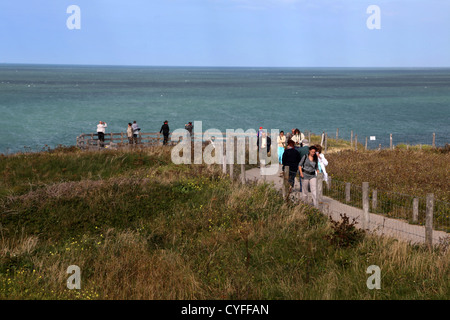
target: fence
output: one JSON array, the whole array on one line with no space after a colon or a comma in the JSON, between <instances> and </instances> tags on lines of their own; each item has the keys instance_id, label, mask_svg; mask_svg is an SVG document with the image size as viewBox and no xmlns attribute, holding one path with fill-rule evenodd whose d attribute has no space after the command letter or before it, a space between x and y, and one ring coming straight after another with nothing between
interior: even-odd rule
<instances>
[{"instance_id":1,"label":"fence","mask_svg":"<svg viewBox=\"0 0 450 320\"><path fill-rule=\"evenodd\" d=\"M104 142L100 141L97 133L82 134L76 138L76 146L83 150L87 150L92 149L96 150L104 147L111 148L117 148L126 147L133 145L129 141L126 133L123 132L119 133L106 133L104 136ZM145 147L163 145L163 135L158 132L151 132L149 133L139 133L136 146ZM221 141L225 150L226 147L227 133L222 132L217 134L217 137L214 137L214 134L208 134L208 137L213 136L212 140L208 138L208 142ZM204 139L205 131L191 134L192 141L199 141L206 142ZM248 138L250 134L244 133L234 133L232 137L244 137ZM172 141L172 133L170 133L168 139L168 145L175 145L179 141ZM248 139L246 139L246 144L248 144Z\"/></svg>"},{"instance_id":2,"label":"fence","mask_svg":"<svg viewBox=\"0 0 450 320\"><path fill-rule=\"evenodd\" d=\"M336 180L330 178L324 189L324 195L329 197L349 206L361 209L365 212L380 215L384 217L407 223L407 225L396 224L397 232L403 232L412 234L424 238L427 244L431 245L433 236L432 237L433 230L446 232L447 236L450 231L450 203L443 201L435 200L433 194L428 194L427 197L416 197L409 195L370 188L369 183L363 183L361 186ZM363 221L363 223L379 227L379 222L371 221ZM425 235L421 229L416 226L425 226ZM382 218L383 225L386 220Z\"/></svg>"},{"instance_id":3,"label":"fence","mask_svg":"<svg viewBox=\"0 0 450 320\"><path fill-rule=\"evenodd\" d=\"M116 148L126 147L134 145L129 142L128 138L126 133L123 132L119 133L106 133L104 136L104 142L100 141L97 133L82 134L76 138L76 146L83 150L98 149L105 147ZM154 146L163 144L163 136L157 132L151 133L140 133L137 138L137 145L143 147ZM171 140L171 133L169 136L169 144L174 144Z\"/></svg>"},{"instance_id":4,"label":"fence","mask_svg":"<svg viewBox=\"0 0 450 320\"><path fill-rule=\"evenodd\" d=\"M340 137L339 128L336 128L336 140L350 141L350 148L356 150L359 148L363 148L368 151L368 149L370 138L366 136L363 141L361 138L358 145L358 135L351 129L350 136L350 140L344 139L341 135ZM428 143L417 144L420 149L421 149L423 145L427 145L436 148L436 133L432 133L429 137L420 136L420 140ZM381 139L385 145L389 144L389 149L393 150L395 147L395 136L391 133L388 138L383 138ZM402 144L408 150L410 146L408 139L403 138L399 138L399 144ZM328 135L325 131L322 134L322 141L326 140L324 145L322 142L322 146L326 145L326 142ZM382 143L379 143L376 149L381 150L382 148ZM325 139L323 138L325 135Z\"/></svg>"},{"instance_id":5,"label":"fence","mask_svg":"<svg viewBox=\"0 0 450 320\"><path fill-rule=\"evenodd\" d=\"M450 240L450 203L434 199L434 195L430 194L425 197L420 197L374 189L366 182L360 185L344 182L329 178L327 182L323 182L323 175L319 173L316 194L318 209L335 219L340 219L340 214L344 214L357 220L359 227L381 234L399 237L413 243L425 243L430 246ZM229 167L230 178L234 179L237 170L232 163L228 165L224 162L222 166L224 175ZM286 183L287 176L279 186L282 196L285 197L289 195L288 187ZM240 169L241 173L240 178L242 183L246 183L246 170L245 165L241 164ZM276 179L260 176L263 181L272 181L276 183ZM311 203L311 193L307 199L301 199ZM284 170L286 175L289 170Z\"/></svg>"}]
</instances>

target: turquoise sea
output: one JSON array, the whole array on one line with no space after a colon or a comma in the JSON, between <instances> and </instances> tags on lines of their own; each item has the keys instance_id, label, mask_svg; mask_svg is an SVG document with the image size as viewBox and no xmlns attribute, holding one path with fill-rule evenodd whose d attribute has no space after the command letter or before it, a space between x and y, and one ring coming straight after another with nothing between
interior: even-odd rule
<instances>
[{"instance_id":1,"label":"turquoise sea","mask_svg":"<svg viewBox=\"0 0 450 320\"><path fill-rule=\"evenodd\" d=\"M431 144L433 131L436 135L436 143L440 146L450 142L450 69L388 69L330 68L230 68L184 67L131 67L24 65L2 64L0 68L0 153L10 153L27 150L40 150L45 146L74 145L78 134L95 132L98 120L108 122L108 132L125 132L127 123L136 120L144 132L158 132L163 121L168 119L171 130L182 128L189 121L203 121L203 129L256 129L260 127L287 131L295 127L303 131L308 130L318 134L325 131L333 138L338 127L340 136L349 140L351 130L358 135L358 141L362 142L365 137L375 136L377 141L369 141L369 148L389 145L389 133L393 134L394 143Z\"/></svg>"}]
</instances>

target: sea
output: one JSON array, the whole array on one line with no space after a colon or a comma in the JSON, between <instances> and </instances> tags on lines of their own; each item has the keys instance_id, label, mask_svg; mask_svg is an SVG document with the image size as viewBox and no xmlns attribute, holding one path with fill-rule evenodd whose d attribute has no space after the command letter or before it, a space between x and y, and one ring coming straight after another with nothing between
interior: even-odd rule
<instances>
[{"instance_id":1,"label":"sea","mask_svg":"<svg viewBox=\"0 0 450 320\"><path fill-rule=\"evenodd\" d=\"M368 148L388 147L391 133L395 144L431 144L434 132L437 147L450 143L450 68L270 68L220 67L173 67L32 65L0 64L0 153L7 154L26 151L38 151L62 145L67 146L75 145L77 136L83 133L94 133L99 120L108 123L107 132L126 132L128 122L137 121L143 132L158 132L164 120L168 120L171 131L181 128L189 121L202 121L202 129L244 129L277 129L287 132L294 128L318 134L326 132L332 139L339 128L339 138L350 140L351 132L363 143L368 136Z\"/></svg>"}]
</instances>

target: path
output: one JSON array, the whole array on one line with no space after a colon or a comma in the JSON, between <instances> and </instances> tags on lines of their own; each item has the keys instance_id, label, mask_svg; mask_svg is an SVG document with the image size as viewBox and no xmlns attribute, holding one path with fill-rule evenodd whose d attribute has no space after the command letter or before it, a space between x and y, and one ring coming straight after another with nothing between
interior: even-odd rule
<instances>
[{"instance_id":1,"label":"path","mask_svg":"<svg viewBox=\"0 0 450 320\"><path fill-rule=\"evenodd\" d=\"M369 230L377 234L390 236L405 241L415 244L421 243L425 243L425 227L417 225L412 225L401 220L389 218L378 214L369 213ZM322 204L324 213L336 220L340 219L340 214L345 214L351 218L356 218L358 228L362 225L362 220L363 210L347 205L328 197L323 196L323 200ZM261 182L273 183L274 187L278 190L282 191L283 179L279 174L273 175L261 176L259 168L254 168L246 171L246 180ZM448 239L449 235L447 232L433 230L433 244L437 244ZM299 183L296 178L294 189L291 195L294 199L300 200ZM281 173L281 165L279 171Z\"/></svg>"}]
</instances>

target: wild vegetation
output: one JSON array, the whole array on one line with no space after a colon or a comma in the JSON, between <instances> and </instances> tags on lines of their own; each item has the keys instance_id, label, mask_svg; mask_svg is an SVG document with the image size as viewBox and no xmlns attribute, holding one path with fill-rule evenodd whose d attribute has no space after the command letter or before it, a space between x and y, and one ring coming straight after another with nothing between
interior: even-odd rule
<instances>
[{"instance_id":1,"label":"wild vegetation","mask_svg":"<svg viewBox=\"0 0 450 320\"><path fill-rule=\"evenodd\" d=\"M330 223L319 211L307 205L285 202L277 191L264 184L239 184L222 175L220 167L201 165L174 165L170 160L170 148L159 147L133 151L82 152L63 148L47 152L1 156L0 164L0 299L9 299L448 299L450 290L449 277L449 248L444 246L430 250L421 246L414 246L392 239L359 234L351 223L343 224ZM379 265L382 273L381 290L369 290L366 285L369 265ZM70 290L66 287L67 269L72 264L81 268L81 290ZM330 168L334 167L337 158L330 158Z\"/></svg>"}]
</instances>

